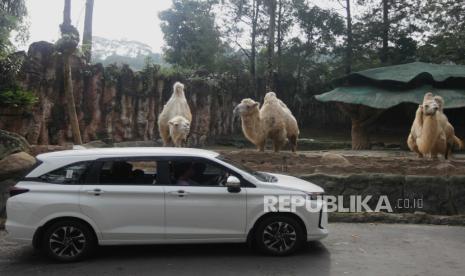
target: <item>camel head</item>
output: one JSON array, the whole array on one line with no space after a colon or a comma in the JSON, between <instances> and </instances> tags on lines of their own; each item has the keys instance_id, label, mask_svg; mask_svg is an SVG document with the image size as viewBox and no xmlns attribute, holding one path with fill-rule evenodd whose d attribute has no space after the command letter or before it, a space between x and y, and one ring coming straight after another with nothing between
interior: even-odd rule
<instances>
[{"instance_id":1,"label":"camel head","mask_svg":"<svg viewBox=\"0 0 465 276\"><path fill-rule=\"evenodd\" d=\"M183 84L180 82L176 82L173 87L173 91L176 96L184 96L184 84Z\"/></svg>"},{"instance_id":2,"label":"camel head","mask_svg":"<svg viewBox=\"0 0 465 276\"><path fill-rule=\"evenodd\" d=\"M435 95L433 99L435 100L439 107L439 111L443 112L444 106L444 99L440 96L437 95L436 97Z\"/></svg>"},{"instance_id":3,"label":"camel head","mask_svg":"<svg viewBox=\"0 0 465 276\"><path fill-rule=\"evenodd\" d=\"M438 103L432 96L432 93L431 96L432 97L426 96L431 93L427 93L429 94L425 95L425 98L422 105L420 105L420 107L425 115L428 116L434 116L439 109L440 109L440 105Z\"/></svg>"},{"instance_id":4,"label":"camel head","mask_svg":"<svg viewBox=\"0 0 465 276\"><path fill-rule=\"evenodd\" d=\"M169 122L169 127L170 133L184 134L186 135L189 133L190 129L190 123L185 117L181 116L174 116Z\"/></svg>"},{"instance_id":5,"label":"camel head","mask_svg":"<svg viewBox=\"0 0 465 276\"><path fill-rule=\"evenodd\" d=\"M259 103L249 98L248 98L241 100L241 103L236 106L233 111L234 116L249 116L259 112Z\"/></svg>"}]
</instances>

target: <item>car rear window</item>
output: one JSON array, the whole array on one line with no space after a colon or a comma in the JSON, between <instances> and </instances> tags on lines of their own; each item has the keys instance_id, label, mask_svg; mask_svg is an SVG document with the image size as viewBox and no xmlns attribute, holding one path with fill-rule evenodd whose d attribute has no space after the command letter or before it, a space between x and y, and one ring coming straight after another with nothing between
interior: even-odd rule
<instances>
[{"instance_id":1,"label":"car rear window","mask_svg":"<svg viewBox=\"0 0 465 276\"><path fill-rule=\"evenodd\" d=\"M73 184L80 183L85 173L89 167L90 162L77 162L79 163L74 163L52 171L43 175L38 178L45 182L57 184Z\"/></svg>"}]
</instances>

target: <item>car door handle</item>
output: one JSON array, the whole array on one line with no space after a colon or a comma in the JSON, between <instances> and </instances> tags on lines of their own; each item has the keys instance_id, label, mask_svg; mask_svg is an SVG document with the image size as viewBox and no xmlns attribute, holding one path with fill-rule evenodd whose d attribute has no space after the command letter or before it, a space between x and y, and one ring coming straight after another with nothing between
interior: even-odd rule
<instances>
[{"instance_id":1,"label":"car door handle","mask_svg":"<svg viewBox=\"0 0 465 276\"><path fill-rule=\"evenodd\" d=\"M171 195L181 197L187 196L190 193L188 193L183 190L179 190L177 191L172 191L168 193Z\"/></svg>"},{"instance_id":2,"label":"car door handle","mask_svg":"<svg viewBox=\"0 0 465 276\"><path fill-rule=\"evenodd\" d=\"M92 194L96 196L100 196L99 195L104 193L104 191L98 188L92 190L89 190L85 191L89 194Z\"/></svg>"}]
</instances>

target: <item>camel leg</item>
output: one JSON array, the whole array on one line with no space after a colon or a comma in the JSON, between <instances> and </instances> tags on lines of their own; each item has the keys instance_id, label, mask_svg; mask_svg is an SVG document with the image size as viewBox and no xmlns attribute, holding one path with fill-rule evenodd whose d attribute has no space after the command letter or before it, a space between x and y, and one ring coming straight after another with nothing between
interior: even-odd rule
<instances>
[{"instance_id":1,"label":"camel leg","mask_svg":"<svg viewBox=\"0 0 465 276\"><path fill-rule=\"evenodd\" d=\"M274 139L273 142L273 148L274 152L279 152L284 144L285 142L285 138L284 140L279 138L278 139Z\"/></svg>"},{"instance_id":2,"label":"camel leg","mask_svg":"<svg viewBox=\"0 0 465 276\"><path fill-rule=\"evenodd\" d=\"M274 152L279 152L280 150L280 145L279 141L273 141L273 148Z\"/></svg>"},{"instance_id":3,"label":"camel leg","mask_svg":"<svg viewBox=\"0 0 465 276\"><path fill-rule=\"evenodd\" d=\"M410 150L416 153L418 158L422 158L424 157L422 153L419 151L418 147L415 142L412 135L410 133L407 140L407 144Z\"/></svg>"},{"instance_id":4,"label":"camel leg","mask_svg":"<svg viewBox=\"0 0 465 276\"><path fill-rule=\"evenodd\" d=\"M296 152L297 148L297 137L295 136L290 136L289 138L289 142L291 147L291 151L294 152Z\"/></svg>"},{"instance_id":5,"label":"camel leg","mask_svg":"<svg viewBox=\"0 0 465 276\"><path fill-rule=\"evenodd\" d=\"M163 143L163 147L164 145L165 147L170 145L171 139L169 132L169 127L167 126L160 125L159 128L160 135L162 139Z\"/></svg>"},{"instance_id":6,"label":"camel leg","mask_svg":"<svg viewBox=\"0 0 465 276\"><path fill-rule=\"evenodd\" d=\"M259 142L257 145L257 147L258 151L263 152L265 151L265 142L267 141L261 141L263 142Z\"/></svg>"}]
</instances>

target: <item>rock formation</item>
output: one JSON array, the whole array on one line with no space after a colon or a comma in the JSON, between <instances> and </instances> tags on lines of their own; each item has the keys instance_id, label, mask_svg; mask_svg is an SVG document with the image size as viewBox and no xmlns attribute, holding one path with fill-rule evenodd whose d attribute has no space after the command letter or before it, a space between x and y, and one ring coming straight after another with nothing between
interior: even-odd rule
<instances>
[{"instance_id":1,"label":"rock formation","mask_svg":"<svg viewBox=\"0 0 465 276\"><path fill-rule=\"evenodd\" d=\"M235 75L227 74L200 76L195 74L166 73L157 66L147 66L144 70L135 72L127 66L111 65L104 67L100 64L88 65L81 56L72 55L71 62L74 95L81 134L84 143L96 140L119 142L134 141L154 141L160 137L156 124L164 103L170 98L172 85L177 81L184 82L189 89L188 101L193 117L189 139L190 146L200 146L207 142L239 132L239 125L234 125L232 110L242 99L254 94L249 76L239 74ZM25 89L33 92L39 98L38 103L29 108L0 107L0 128L23 135L31 145L65 145L72 142L71 129L67 116L63 82L63 65L53 44L46 42L35 42L29 47L18 81ZM284 102L293 110L296 117L302 125L311 124L315 126L327 124L335 125L348 124L347 118L330 104L323 105L312 98L302 99L298 94L288 92L282 94ZM258 97L264 97L264 83L258 80ZM295 91L294 82L289 82L286 86L288 91Z\"/></svg>"}]
</instances>

